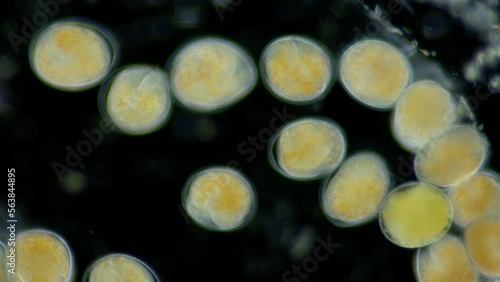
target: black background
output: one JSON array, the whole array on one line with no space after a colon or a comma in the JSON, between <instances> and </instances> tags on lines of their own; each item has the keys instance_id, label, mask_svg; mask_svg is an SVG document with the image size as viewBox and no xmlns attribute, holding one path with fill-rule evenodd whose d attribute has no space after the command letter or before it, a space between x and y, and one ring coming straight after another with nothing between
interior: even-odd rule
<instances>
[{"instance_id":1,"label":"black background","mask_svg":"<svg viewBox=\"0 0 500 282\"><path fill-rule=\"evenodd\" d=\"M85 190L76 195L66 193L51 166L55 161L64 164L68 146L74 148L84 137L81 131L98 128L100 117L97 101L99 86L76 94L51 89L36 78L29 66L28 44L21 44L16 55L6 37L10 32L22 35L23 17L30 19L40 9L35 1L22 1L3 5L1 21L2 36L1 49L2 63L11 62L6 75L0 83L2 158L8 167L16 168L17 215L20 230L38 227L52 230L66 239L74 253L79 281L88 263L109 252L124 252L140 258L150 265L163 281L280 281L283 273L295 264L300 264L305 256L295 260L289 255L295 237L306 230L314 230L313 236L326 240L328 236L341 246L309 276L308 281L413 281L412 256L414 252L392 245L380 232L377 221L352 229L337 228L328 221L320 210L318 198L321 181L297 182L285 179L275 172L268 163L266 151L259 151L256 158L249 163L238 151L238 145L268 126L275 109L282 110L285 104L272 96L259 80L256 88L247 98L223 113L208 115L194 114L177 106L165 128L146 136L136 137L110 133L75 170L85 173L88 181ZM216 35L232 40L245 48L257 63L261 51L268 42L281 35L302 33L326 44L336 59L340 57L343 44L351 44L356 37L355 27L364 30L369 20L359 4L349 4L345 1L259 1L243 0L220 17L210 1L171 1L167 0L135 1L73 1L60 6L60 11L50 21L78 16L99 22L114 32L122 49L118 67L136 63L146 63L163 68L172 53L182 44L199 36ZM258 210L253 220L244 228L236 232L222 233L207 231L186 220L181 212L181 189L191 173L206 166L226 164L234 159L255 185L258 196ZM462 77L462 66L482 44L481 40L444 12L434 7L412 3L390 19L395 26L404 29L406 39L415 39L422 48L436 51L435 61L443 65L454 86L453 92L475 97L477 85L466 83ZM319 115L328 117L341 124L347 136L349 154L362 150L371 150L382 155L396 176L403 159L410 160L410 155L401 149L392 137L389 128L390 113L370 110L347 96L338 79L325 100L310 106L287 106L287 111L298 116ZM500 143L498 124L500 97L486 94L484 87L480 93L488 97L480 101L476 110L477 118L493 146L489 167L499 170L500 162L496 148ZM197 27L185 28L175 24L177 7L198 6L200 21ZM429 13L437 13L450 27L443 35L427 37L424 32ZM196 134L196 123L205 118L215 125L216 133L214 140L205 141ZM377 3L386 8L386 2L367 1L372 9ZM399 175L405 180L414 180L414 175ZM8 192L1 192L0 199L5 199ZM5 223L5 215L2 211L0 218Z\"/></svg>"}]
</instances>

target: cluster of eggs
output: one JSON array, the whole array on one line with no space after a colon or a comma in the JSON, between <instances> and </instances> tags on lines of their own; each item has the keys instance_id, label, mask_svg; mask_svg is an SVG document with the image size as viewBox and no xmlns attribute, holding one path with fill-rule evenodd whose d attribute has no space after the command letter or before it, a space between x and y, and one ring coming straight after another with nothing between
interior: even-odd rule
<instances>
[{"instance_id":1,"label":"cluster of eggs","mask_svg":"<svg viewBox=\"0 0 500 282\"><path fill-rule=\"evenodd\" d=\"M2 267L0 267L0 281L16 282L33 281L47 282L58 281L75 281L75 262L71 249L63 238L54 232L42 229L34 229L25 231L19 234L16 239L16 257L17 255L16 267L13 274L4 268L8 264L9 257L6 255L5 246L0 243L0 251L2 258L7 258L7 262L2 262ZM160 281L152 269L146 264L139 259L126 254L116 253L112 253L101 257L90 264L84 273L82 281L89 282L129 281L148 282L156 282Z\"/></svg>"},{"instance_id":2,"label":"cluster of eggs","mask_svg":"<svg viewBox=\"0 0 500 282\"><path fill-rule=\"evenodd\" d=\"M315 40L302 36L283 36L272 41L262 50L259 72L252 59L240 46L228 40L219 38L205 38L192 41L180 47L167 63L167 71L148 65L127 66L113 72L118 57L118 47L110 32L87 21L64 20L54 23L42 30L31 43L30 60L34 73L49 86L66 91L81 91L103 83L98 97L102 116L111 120L119 132L131 135L147 134L159 129L167 122L174 103L189 110L202 113L222 111L244 98L256 86L258 73L270 93L287 103L301 105L317 102L327 95L336 78L337 72L344 89L358 102L373 109L392 110L391 127L394 138L405 149L415 154L414 168L418 181L405 183L392 189L391 176L383 157L369 150L347 156L347 137L339 124L324 117L304 117L288 123L275 133L268 144L268 157L272 166L279 174L297 181L324 179L320 191L320 205L326 217L335 225L345 227L358 226L378 217L381 230L388 240L403 248L419 248L415 260L415 276L421 281L440 281L454 276L477 282L482 277L500 277L500 185L496 174L485 169L489 153L488 140L476 127L461 122L456 97L434 81L413 81L412 67L404 54L387 42L369 39L357 42L344 52L336 69L333 58L327 49ZM249 178L239 171L228 167L214 166L195 172L187 181L182 193L183 205L189 216L202 227L214 231L233 231L241 228L251 220L257 208L256 192ZM46 231L34 230L19 238L19 260L25 260L25 278L54 270L53 275L66 275L68 282L72 274L72 259L68 248L60 237ZM138 275L136 281L155 281L156 276L145 264L130 256L115 254L98 259L87 270L83 281L113 281L106 275ZM449 231L453 223L458 227L455 235ZM39 260L39 256L53 256L53 259ZM57 281L41 278L35 281Z\"/></svg>"},{"instance_id":3,"label":"cluster of eggs","mask_svg":"<svg viewBox=\"0 0 500 282\"><path fill-rule=\"evenodd\" d=\"M418 180L399 185L386 194L388 183L386 171L382 164L377 175L372 167L372 175L365 177L365 173L370 171L368 161L358 161L357 169L351 169L349 187L347 197L339 193L323 199L330 209L325 210L329 215L337 202L342 211L350 209L357 211L372 207L371 215L378 214L380 229L389 241L399 246L412 249L417 248L414 267L415 278L420 281L477 281L500 276L500 185L497 174L485 168L489 155L489 141L476 127L461 122L458 99L436 82L427 80L412 82L412 71L407 59L395 48L387 43L375 40L365 40L354 45L344 53L340 63L340 75L344 88L356 99L369 107L392 110L391 129L395 140L406 150L416 155L412 165ZM333 186L345 177L344 166L352 167L348 159L335 174L329 185ZM452 232L450 228L454 222L457 228ZM348 205L338 199L349 199ZM339 220L337 211L333 218ZM369 199L366 203L358 199ZM347 186L337 184L338 188Z\"/></svg>"}]
</instances>

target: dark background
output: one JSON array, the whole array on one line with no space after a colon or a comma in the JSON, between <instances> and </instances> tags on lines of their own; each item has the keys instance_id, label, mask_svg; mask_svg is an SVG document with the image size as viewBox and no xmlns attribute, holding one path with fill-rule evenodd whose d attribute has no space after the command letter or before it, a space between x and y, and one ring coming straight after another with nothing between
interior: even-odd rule
<instances>
[{"instance_id":1,"label":"dark background","mask_svg":"<svg viewBox=\"0 0 500 282\"><path fill-rule=\"evenodd\" d=\"M285 179L275 172L268 163L266 150L258 151L256 158L249 163L237 150L238 145L268 126L275 108L281 111L285 104L269 94L261 82L247 98L223 113L208 115L195 114L177 107L167 125L157 132L140 137L109 133L75 171L83 173L87 181L80 193L69 193L59 181L51 166L54 162L65 163L66 146L73 148L84 138L82 131L98 128L100 117L97 101L99 86L76 94L51 89L36 78L29 66L28 44L19 44L19 53L14 52L7 37L10 32L22 35L23 16L30 20L40 8L35 1L23 0L1 4L1 45L0 118L2 142L2 160L7 160L5 166L16 168L16 195L18 226L21 230L38 227L52 230L66 239L74 253L79 281L88 263L109 252L124 252L142 259L151 266L163 281L281 281L282 274L311 254L318 243L313 241L310 250L295 258L291 255L294 243L301 234L310 239L329 237L341 246L309 276L308 281L413 281L412 256L414 252L393 245L382 235L376 220L364 226L348 229L337 228L328 221L320 210L318 198L321 181L297 182ZM233 1L233 10L224 12L222 21L210 1L129 0L125 1L85 1L71 0L50 21L78 16L99 22L114 32L121 48L119 67L135 63L147 63L163 68L171 54L183 43L199 36L218 35L234 41L247 49L257 64L263 46L278 36L289 34L307 35L325 44L337 60L341 56L342 47L356 39L356 27L363 31L370 20L358 2L307 0L299 1ZM255 185L258 196L258 210L253 220L244 228L235 232L223 233L207 231L186 220L180 208L182 187L191 173L206 166L226 164L234 159ZM437 51L432 60L442 65L455 93L476 98L478 84L466 83L462 77L462 66L483 43L480 39L444 11L432 6L405 2L401 12L391 18L393 24L404 31L404 38L418 42L420 48ZM397 168L412 157L394 142L389 129L390 112L375 111L361 105L347 95L337 79L326 100L310 106L287 106L288 112L298 116L321 115L337 121L347 133L348 155L361 150L372 150L384 156L395 177L395 184L414 179L413 174ZM500 97L487 93L483 86L476 112L477 120L492 144L490 168L500 170L500 158L495 148L500 145L499 116ZM179 25L178 20L183 7L196 7L197 23L190 27ZM216 135L210 140L204 137L200 122L214 126ZM429 35L429 26L437 28L444 23L449 27L444 32ZM367 1L368 7L386 7L385 1ZM401 48L404 40L381 37ZM6 191L0 194L0 207L5 211ZM5 212L0 212L0 219L5 223ZM8 233L1 231L2 240ZM418 62L419 54L411 62Z\"/></svg>"}]
</instances>

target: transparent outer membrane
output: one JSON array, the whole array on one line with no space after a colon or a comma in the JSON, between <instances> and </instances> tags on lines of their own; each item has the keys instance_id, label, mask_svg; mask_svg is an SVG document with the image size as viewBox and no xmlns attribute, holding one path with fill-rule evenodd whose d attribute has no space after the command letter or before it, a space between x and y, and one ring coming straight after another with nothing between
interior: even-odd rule
<instances>
[{"instance_id":1,"label":"transparent outer membrane","mask_svg":"<svg viewBox=\"0 0 500 282\"><path fill-rule=\"evenodd\" d=\"M345 157L347 148L347 141L344 133L341 127L331 120L320 117L306 117L291 122L276 132L270 141L268 147L268 157L271 164L275 170L285 177L296 180L312 180L321 178L331 173L341 164Z\"/></svg>"},{"instance_id":2,"label":"transparent outer membrane","mask_svg":"<svg viewBox=\"0 0 500 282\"><path fill-rule=\"evenodd\" d=\"M124 68L109 78L102 88L100 93L99 102L102 115L106 118L109 118L120 132L132 135L141 135L153 132L164 126L171 114L172 103L169 88L168 78L165 72L152 66L144 65L133 65Z\"/></svg>"},{"instance_id":3,"label":"transparent outer membrane","mask_svg":"<svg viewBox=\"0 0 500 282\"><path fill-rule=\"evenodd\" d=\"M500 247L500 218L496 217L491 218L484 218L476 220L467 226L465 230L464 237L465 245L470 258L474 264L484 276L489 277L500 278L500 257L499 253Z\"/></svg>"},{"instance_id":4,"label":"transparent outer membrane","mask_svg":"<svg viewBox=\"0 0 500 282\"><path fill-rule=\"evenodd\" d=\"M357 42L345 51L340 60L340 79L346 91L356 100L363 104L372 108L382 110L392 108L405 87L409 84L412 78L412 69L407 58L395 47L383 41L370 39Z\"/></svg>"},{"instance_id":5,"label":"transparent outer membrane","mask_svg":"<svg viewBox=\"0 0 500 282\"><path fill-rule=\"evenodd\" d=\"M432 281L450 281L473 282L479 281L479 273L473 265L468 256L463 243L459 238L452 235L445 235L444 237L428 246L424 248L420 248L417 252L415 258L415 276L417 280L421 282Z\"/></svg>"},{"instance_id":6,"label":"transparent outer membrane","mask_svg":"<svg viewBox=\"0 0 500 282\"><path fill-rule=\"evenodd\" d=\"M30 62L33 71L42 82L54 88L66 91L80 91L88 89L100 84L103 80L113 68L117 60L118 54L118 46L112 34L101 26L86 20L71 19L66 20L57 21L40 30L35 36L30 45Z\"/></svg>"},{"instance_id":7,"label":"transparent outer membrane","mask_svg":"<svg viewBox=\"0 0 500 282\"><path fill-rule=\"evenodd\" d=\"M175 98L182 106L193 111L206 113L220 111L229 107L247 96L255 87L257 80L257 72L255 64L247 53L238 45L228 40L216 38L205 38L190 42L179 49L171 59L168 68L173 94Z\"/></svg>"},{"instance_id":8,"label":"transparent outer membrane","mask_svg":"<svg viewBox=\"0 0 500 282\"><path fill-rule=\"evenodd\" d=\"M294 104L306 104L315 102L323 98L327 95L334 81L334 72L333 59L328 50L323 46L313 40L303 36L294 35L280 37L272 41L265 47L260 59L261 77L264 83L271 93L283 101Z\"/></svg>"},{"instance_id":9,"label":"transparent outer membrane","mask_svg":"<svg viewBox=\"0 0 500 282\"><path fill-rule=\"evenodd\" d=\"M440 281L444 270L456 273L457 280L477 281L479 275L467 258L487 277L500 277L500 260L496 252L500 247L500 207L498 179L479 172L486 162L490 145L478 129L464 125L455 125L458 119L454 101L448 92L435 83L428 81L412 84L412 69L405 55L395 47L380 40L363 40L351 46L342 56L339 71L345 91L363 105L376 109L389 109L395 107L392 123L393 136L405 149L416 153L415 171L420 182L404 184L387 195L388 177L383 160L376 156L358 155L344 161L347 145L345 134L339 126L325 119L301 119L286 126L277 132L269 144L268 156L273 168L286 177L296 180L320 179L340 168L322 187L320 201L326 216L337 226L354 226L364 223L379 212L379 224L384 235L396 245L407 248L427 247L418 251L416 258L417 279ZM169 68L172 86L163 72L144 67L136 73L130 69L117 74L106 85L100 97L102 115L112 120L120 132L132 135L146 134L163 127L171 112L170 88L178 102L188 109L204 113L220 111L241 100L252 91L257 81L255 67L250 57L235 44L227 40L212 38L191 42L178 51ZM46 27L33 39L30 48L30 62L34 73L47 85L64 91L81 91L99 84L115 65L117 47L111 35L95 24L73 21L60 22ZM333 60L327 50L315 42L303 37L289 36L273 40L265 49L261 58L262 78L271 93L287 103L304 104L320 100L328 93L334 80ZM183 189L182 198L185 209L193 220L206 229L217 231L232 231L241 228L253 217L257 206L255 189L243 174L224 167L214 167L193 174ZM56 281L53 275L61 275L61 281L70 281L74 275L72 254L64 240L52 233L37 229L18 236L20 243L19 270L24 276L21 281ZM99 259L88 268L83 281L159 281L153 271L141 261L128 255L114 254ZM465 229L464 244L456 238L447 234L452 220ZM36 232L54 237L41 239L44 243L34 248L29 240ZM31 264L32 255L49 257ZM451 188L441 191L438 186ZM0 282L3 274L0 266Z\"/></svg>"},{"instance_id":10,"label":"transparent outer membrane","mask_svg":"<svg viewBox=\"0 0 500 282\"><path fill-rule=\"evenodd\" d=\"M483 134L473 127L465 125L455 125L428 140L419 150L416 155L414 162L414 166L415 172L419 180L433 184L438 186L447 187L456 185L470 177L484 165L489 155L489 144Z\"/></svg>"},{"instance_id":11,"label":"transparent outer membrane","mask_svg":"<svg viewBox=\"0 0 500 282\"><path fill-rule=\"evenodd\" d=\"M47 282L52 282L56 281L69 282L74 280L74 264L72 252L64 240L60 236L46 230L39 229L26 231L19 234L16 239L16 253L17 257L16 270L16 275L10 275L11 281L22 282L28 281Z\"/></svg>"},{"instance_id":12,"label":"transparent outer membrane","mask_svg":"<svg viewBox=\"0 0 500 282\"><path fill-rule=\"evenodd\" d=\"M465 227L476 219L494 216L500 217L500 184L498 176L495 174L483 172L478 172L472 176L472 177L449 190L448 195L454 207L454 223L461 227Z\"/></svg>"},{"instance_id":13,"label":"transparent outer membrane","mask_svg":"<svg viewBox=\"0 0 500 282\"><path fill-rule=\"evenodd\" d=\"M440 85L432 81L420 81L407 87L401 96L397 101L392 117L392 130L394 138L406 149L412 152L416 152L429 138L445 130L457 122L459 118L456 107L456 103L450 93Z\"/></svg>"},{"instance_id":14,"label":"transparent outer membrane","mask_svg":"<svg viewBox=\"0 0 500 282\"><path fill-rule=\"evenodd\" d=\"M379 218L379 224L383 233L389 241L399 246L407 248L419 248L430 244L438 240L446 234L451 225L453 216L453 211L451 203L444 192L439 188L435 186L421 182L408 182L397 187L388 194L384 200L380 209Z\"/></svg>"},{"instance_id":15,"label":"transparent outer membrane","mask_svg":"<svg viewBox=\"0 0 500 282\"><path fill-rule=\"evenodd\" d=\"M390 186L390 179L385 161L379 156L371 152L362 152L354 155L346 159L333 176L322 187L320 195L320 201L324 213L335 225L349 227L356 226L367 222L372 219L378 214L379 208Z\"/></svg>"},{"instance_id":16,"label":"transparent outer membrane","mask_svg":"<svg viewBox=\"0 0 500 282\"><path fill-rule=\"evenodd\" d=\"M241 228L247 224L253 217L256 210L257 202L255 190L253 186L245 176L236 170L224 167L210 167L195 173L189 178L183 190L182 199L184 207L190 217L198 224L206 229L214 231L233 231Z\"/></svg>"},{"instance_id":17,"label":"transparent outer membrane","mask_svg":"<svg viewBox=\"0 0 500 282\"><path fill-rule=\"evenodd\" d=\"M151 268L147 264L132 256L118 253L114 253L103 256L91 263L87 268L83 277L83 282L120 282L124 281L137 282L159 282L160 280Z\"/></svg>"}]
</instances>

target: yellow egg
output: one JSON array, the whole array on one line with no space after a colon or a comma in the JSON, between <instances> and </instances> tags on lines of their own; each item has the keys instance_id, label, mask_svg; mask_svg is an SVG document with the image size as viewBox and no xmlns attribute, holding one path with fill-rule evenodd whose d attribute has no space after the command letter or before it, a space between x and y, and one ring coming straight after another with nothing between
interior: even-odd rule
<instances>
[{"instance_id":1,"label":"yellow egg","mask_svg":"<svg viewBox=\"0 0 500 282\"><path fill-rule=\"evenodd\" d=\"M52 87L68 91L78 91L87 89L99 84L110 71L114 65L115 61L115 52L116 46L111 35L107 32L103 32L103 28L96 25L83 22L73 21L61 21L50 25L43 29L37 37L32 42L30 56L30 60L32 68L36 75L45 83Z\"/></svg>"},{"instance_id":2,"label":"yellow egg","mask_svg":"<svg viewBox=\"0 0 500 282\"><path fill-rule=\"evenodd\" d=\"M85 282L155 282L159 281L157 277L147 265L135 258L131 256L123 254L110 254L99 259L90 265L87 270L85 275L87 279Z\"/></svg>"},{"instance_id":3,"label":"yellow egg","mask_svg":"<svg viewBox=\"0 0 500 282\"><path fill-rule=\"evenodd\" d=\"M18 235L16 241L17 271L16 275L9 275L14 281L21 282L27 281L48 282L60 281L65 282L72 281L73 273L73 261L72 254L68 246L62 238L55 234L44 230L34 230L24 232Z\"/></svg>"},{"instance_id":4,"label":"yellow egg","mask_svg":"<svg viewBox=\"0 0 500 282\"><path fill-rule=\"evenodd\" d=\"M418 280L424 282L428 281L453 282L459 281L462 282L473 282L478 281L479 275L469 258L462 241L456 237L451 235L447 235L425 248L419 249L416 262L417 274Z\"/></svg>"},{"instance_id":5,"label":"yellow egg","mask_svg":"<svg viewBox=\"0 0 500 282\"><path fill-rule=\"evenodd\" d=\"M392 125L393 136L402 146L410 151L415 152L431 137L445 130L455 123L458 119L455 103L451 94L442 87L436 83L431 81L421 81L411 85L406 89L398 100L393 114Z\"/></svg>"},{"instance_id":6,"label":"yellow egg","mask_svg":"<svg viewBox=\"0 0 500 282\"><path fill-rule=\"evenodd\" d=\"M255 65L249 56L236 44L227 40L212 38L207 38L194 41L182 47L174 56L170 72L170 77L174 97L185 107L191 110L199 112L211 112L221 110L234 104L249 94L256 84L257 73Z\"/></svg>"},{"instance_id":7,"label":"yellow egg","mask_svg":"<svg viewBox=\"0 0 500 282\"><path fill-rule=\"evenodd\" d=\"M399 186L388 194L381 207L379 218L380 227L385 236L392 242L397 245L408 248L416 248L428 245L438 240L447 232L451 225L453 214L452 206L449 199L439 188L432 185L420 182L411 182Z\"/></svg>"},{"instance_id":8,"label":"yellow egg","mask_svg":"<svg viewBox=\"0 0 500 282\"><path fill-rule=\"evenodd\" d=\"M230 231L238 229L244 226L253 216L256 206L256 198L254 188L246 178L239 172L232 169L221 167L214 167L205 169L193 175L188 182L184 189L183 198L183 203L188 215L200 225L205 228L216 231Z\"/></svg>"},{"instance_id":9,"label":"yellow egg","mask_svg":"<svg viewBox=\"0 0 500 282\"><path fill-rule=\"evenodd\" d=\"M262 79L267 86L271 93L287 102L294 103L310 103L316 101L327 94L333 81L333 69L331 56L327 50L319 44L312 40L304 37L291 35L278 38L269 43L264 50L261 57Z\"/></svg>"},{"instance_id":10,"label":"yellow egg","mask_svg":"<svg viewBox=\"0 0 500 282\"><path fill-rule=\"evenodd\" d=\"M352 95L356 100L366 105L376 109L388 109L393 107L403 90L411 80L412 70L407 58L395 47L383 41L370 39L361 41L353 45L345 51L340 60L340 77L343 84L348 93Z\"/></svg>"},{"instance_id":11,"label":"yellow egg","mask_svg":"<svg viewBox=\"0 0 500 282\"><path fill-rule=\"evenodd\" d=\"M500 218L486 218L484 219L479 219L469 224L465 230L464 238L467 251L471 259L478 269L485 275L500 278Z\"/></svg>"},{"instance_id":12,"label":"yellow egg","mask_svg":"<svg viewBox=\"0 0 500 282\"><path fill-rule=\"evenodd\" d=\"M340 126L330 120L311 117L296 120L290 123L277 132L274 136L269 148L276 146L277 163L275 161L274 154L270 153L269 156L271 162L275 167L279 171L286 176L295 179L314 179L325 175L331 172L338 167L345 157L346 147L346 138Z\"/></svg>"},{"instance_id":13,"label":"yellow egg","mask_svg":"<svg viewBox=\"0 0 500 282\"><path fill-rule=\"evenodd\" d=\"M447 187L456 185L470 177L483 166L487 158L489 149L486 139L478 130L470 126L464 125L457 125L449 128L426 142L418 151L414 160L415 172L419 180L440 186Z\"/></svg>"},{"instance_id":14,"label":"yellow egg","mask_svg":"<svg viewBox=\"0 0 500 282\"><path fill-rule=\"evenodd\" d=\"M355 154L345 160L333 177L329 181L327 185L323 187L321 196L322 206L325 213L335 224L343 226L354 226L366 222L378 214L379 208L390 186L390 180L387 167L384 160L376 154L369 152Z\"/></svg>"},{"instance_id":15,"label":"yellow egg","mask_svg":"<svg viewBox=\"0 0 500 282\"><path fill-rule=\"evenodd\" d=\"M145 65L133 65L123 69L110 79L109 85L102 90L101 95L101 105L102 111L106 117L110 118L119 131L129 134L138 135L150 133L159 129L165 124L170 114L172 104L167 76L165 72L154 67Z\"/></svg>"}]
</instances>

